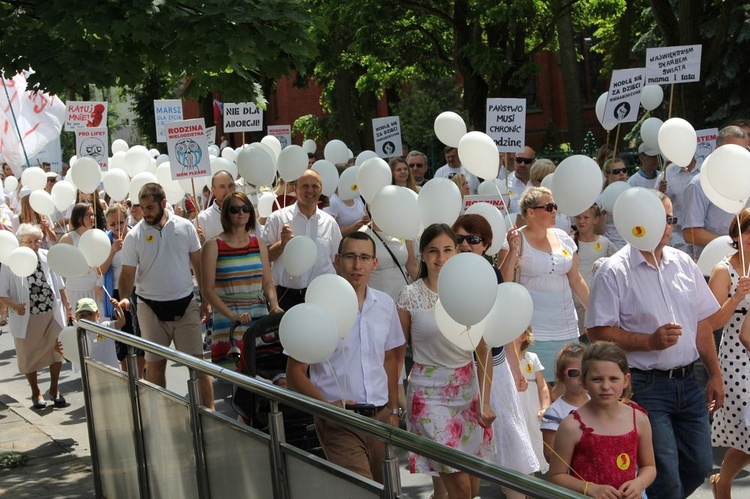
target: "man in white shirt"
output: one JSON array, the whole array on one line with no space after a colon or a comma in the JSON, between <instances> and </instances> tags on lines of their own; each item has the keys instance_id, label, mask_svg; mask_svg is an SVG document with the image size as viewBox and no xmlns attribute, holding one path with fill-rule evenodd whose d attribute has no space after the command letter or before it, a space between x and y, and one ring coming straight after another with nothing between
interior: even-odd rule
<instances>
[{"instance_id":1,"label":"man in white shirt","mask_svg":"<svg viewBox=\"0 0 750 499\"><path fill-rule=\"evenodd\" d=\"M352 285L358 298L359 310L357 321L347 336L341 340L330 358L321 363L309 365L289 357L287 363L287 382L290 389L339 407L358 405L353 411L397 427L399 423L398 394L399 374L403 359L405 340L394 302L387 294L367 286L370 275L377 265L374 240L365 232L355 232L342 239L334 264L338 273ZM316 429L320 442L328 460L352 471L382 483L382 462L385 446L377 439L316 417ZM309 366L310 377L305 376Z\"/></svg>"},{"instance_id":2,"label":"man in white shirt","mask_svg":"<svg viewBox=\"0 0 750 499\"><path fill-rule=\"evenodd\" d=\"M224 170L220 170L213 175L211 183L211 191L214 201L210 206L198 214L199 234L201 244L219 235L223 230L221 223L221 206L226 195L235 191L235 182L230 173Z\"/></svg>"},{"instance_id":3,"label":"man in white shirt","mask_svg":"<svg viewBox=\"0 0 750 499\"><path fill-rule=\"evenodd\" d=\"M448 146L445 149L446 164L441 167L435 172L434 177L437 178L439 177L450 178L458 174L463 174L470 189L470 194L477 194L479 183L479 179L464 167L463 167L459 157L457 148Z\"/></svg>"},{"instance_id":4,"label":"man in white shirt","mask_svg":"<svg viewBox=\"0 0 750 499\"><path fill-rule=\"evenodd\" d=\"M522 193L530 186L530 171L532 166L536 160L535 152L530 146L525 146L523 151L514 155L513 159L515 166L515 170L507 176L507 184L510 197L510 206L509 211L516 214L520 213L518 202Z\"/></svg>"},{"instance_id":5,"label":"man in white shirt","mask_svg":"<svg viewBox=\"0 0 750 499\"><path fill-rule=\"evenodd\" d=\"M692 247L685 242L682 233L682 225L686 219L686 205L688 201L686 197L687 188L691 181L700 174L700 170L696 166L696 161L694 157L689 165L683 168L675 164L669 164L659 176L658 180L659 190L667 195L672 203L674 214L677 218L677 223L674 224L672 239L670 245L687 253L692 256Z\"/></svg>"},{"instance_id":6,"label":"man in white shirt","mask_svg":"<svg viewBox=\"0 0 750 499\"><path fill-rule=\"evenodd\" d=\"M280 307L284 310L303 302L307 286L317 276L328 273L335 273L333 262L342 236L336 220L329 214L318 208L317 204L321 194L322 182L318 173L313 170L307 170L296 181L297 200L294 204L273 212L267 219L261 236L268 247L269 260L272 264L272 277L277 289ZM296 235L310 237L317 245L317 259L311 270L302 275L294 277L287 273L281 257L288 242Z\"/></svg>"},{"instance_id":7,"label":"man in white shirt","mask_svg":"<svg viewBox=\"0 0 750 499\"><path fill-rule=\"evenodd\" d=\"M643 142L639 147L639 159L641 163L641 168L627 180L628 184L634 187L642 187L652 189L657 188L658 184L657 172L658 166L658 157L659 151L655 149L651 149Z\"/></svg>"}]
</instances>

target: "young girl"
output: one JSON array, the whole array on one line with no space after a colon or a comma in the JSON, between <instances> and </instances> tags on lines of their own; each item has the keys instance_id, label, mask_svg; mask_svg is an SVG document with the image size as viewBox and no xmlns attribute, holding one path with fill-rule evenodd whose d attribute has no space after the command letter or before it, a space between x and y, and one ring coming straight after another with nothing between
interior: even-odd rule
<instances>
[{"instance_id":1,"label":"young girl","mask_svg":"<svg viewBox=\"0 0 750 499\"><path fill-rule=\"evenodd\" d=\"M545 412L550 405L550 393L542 372L544 368L535 353L526 351L533 341L531 330L530 326L520 337L515 340L515 345L518 352L521 371L527 379L529 388L519 393L522 410L524 414L532 445L541 467L540 472L545 474L549 468L544 458L544 447L539 422Z\"/></svg>"},{"instance_id":2,"label":"young girl","mask_svg":"<svg viewBox=\"0 0 750 499\"><path fill-rule=\"evenodd\" d=\"M617 250L607 237L598 235L594 232L595 226L599 223L602 215L601 208L596 203L587 210L575 217L576 230L574 234L574 240L578 248L579 263L580 273L590 290L594 273L593 269L594 263L597 259L613 255ZM581 336L587 334L584 327L585 313L585 307L576 299L575 304L578 317L579 329Z\"/></svg>"},{"instance_id":3,"label":"young girl","mask_svg":"<svg viewBox=\"0 0 750 499\"><path fill-rule=\"evenodd\" d=\"M581 361L583 354L583 348L580 344L569 343L556 355L555 370L557 386L564 388L564 393L552 403L543 415L540 426L544 443L544 456L548 463L552 463L553 450L555 443L555 436L561 422L573 411L588 401L588 396L585 389L581 383Z\"/></svg>"},{"instance_id":4,"label":"young girl","mask_svg":"<svg viewBox=\"0 0 750 499\"><path fill-rule=\"evenodd\" d=\"M656 474L651 428L645 411L634 403L624 403L619 400L629 385L630 376L625 352L612 342L596 342L585 350L582 365L583 386L589 391L590 400L564 420L560 426L554 448L556 456L550 465L550 480L554 483L595 498L609 498L636 499L641 497L644 490L654 481Z\"/></svg>"}]
</instances>

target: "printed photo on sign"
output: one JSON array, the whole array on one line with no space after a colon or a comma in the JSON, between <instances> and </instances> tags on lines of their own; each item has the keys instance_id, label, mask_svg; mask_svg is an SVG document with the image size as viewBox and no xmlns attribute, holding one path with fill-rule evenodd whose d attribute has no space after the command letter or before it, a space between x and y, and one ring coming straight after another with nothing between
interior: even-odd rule
<instances>
[{"instance_id":1,"label":"printed photo on sign","mask_svg":"<svg viewBox=\"0 0 750 499\"><path fill-rule=\"evenodd\" d=\"M495 143L499 152L523 152L525 144L526 99L487 98L487 112L486 133Z\"/></svg>"},{"instance_id":2,"label":"printed photo on sign","mask_svg":"<svg viewBox=\"0 0 750 499\"><path fill-rule=\"evenodd\" d=\"M157 135L157 142L162 143L167 141L167 134L164 125L168 123L180 121L183 119L183 114L182 101L179 99L173 99L169 100L154 100L154 107L155 123Z\"/></svg>"},{"instance_id":3,"label":"printed photo on sign","mask_svg":"<svg viewBox=\"0 0 750 499\"><path fill-rule=\"evenodd\" d=\"M644 68L632 68L634 69L617 70L613 71L610 84L607 101L605 107L603 124L605 129L609 130L621 123L633 122L637 121L641 95L644 84Z\"/></svg>"},{"instance_id":4,"label":"printed photo on sign","mask_svg":"<svg viewBox=\"0 0 750 499\"><path fill-rule=\"evenodd\" d=\"M84 128L107 127L107 115L108 103L95 101L68 101L66 104L66 110L65 131L73 131Z\"/></svg>"},{"instance_id":5,"label":"printed photo on sign","mask_svg":"<svg viewBox=\"0 0 750 499\"><path fill-rule=\"evenodd\" d=\"M224 132L242 132L263 131L263 111L253 103L223 103Z\"/></svg>"},{"instance_id":6,"label":"printed photo on sign","mask_svg":"<svg viewBox=\"0 0 750 499\"><path fill-rule=\"evenodd\" d=\"M208 152L208 142L206 138L204 118L168 123L165 127L167 135L167 144L173 180L207 176L210 176L210 164Z\"/></svg>"},{"instance_id":7,"label":"printed photo on sign","mask_svg":"<svg viewBox=\"0 0 750 499\"><path fill-rule=\"evenodd\" d=\"M683 83L696 82L700 80L700 70L702 51L702 45L679 46L648 48L646 55L646 66L647 84Z\"/></svg>"},{"instance_id":8,"label":"printed photo on sign","mask_svg":"<svg viewBox=\"0 0 750 499\"><path fill-rule=\"evenodd\" d=\"M76 130L76 153L79 158L85 157L89 157L97 162L102 170L108 169L108 128L88 128L90 129Z\"/></svg>"},{"instance_id":9,"label":"printed photo on sign","mask_svg":"<svg viewBox=\"0 0 750 499\"><path fill-rule=\"evenodd\" d=\"M377 118L372 120L374 137L375 151L380 158L387 158L400 156L403 148L400 126L400 121L398 116L390 116L392 117Z\"/></svg>"},{"instance_id":10,"label":"printed photo on sign","mask_svg":"<svg viewBox=\"0 0 750 499\"><path fill-rule=\"evenodd\" d=\"M291 125L269 125L267 128L267 134L274 136L279 140L282 149L291 144Z\"/></svg>"}]
</instances>

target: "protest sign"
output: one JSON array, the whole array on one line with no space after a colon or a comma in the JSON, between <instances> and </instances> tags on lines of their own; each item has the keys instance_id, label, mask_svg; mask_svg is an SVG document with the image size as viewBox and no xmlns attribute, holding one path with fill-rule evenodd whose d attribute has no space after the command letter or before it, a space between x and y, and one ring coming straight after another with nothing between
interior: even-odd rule
<instances>
[{"instance_id":1,"label":"protest sign","mask_svg":"<svg viewBox=\"0 0 750 499\"><path fill-rule=\"evenodd\" d=\"M267 129L268 136L269 135L275 136L279 141L282 149L291 144L291 125L269 125Z\"/></svg>"},{"instance_id":2,"label":"protest sign","mask_svg":"<svg viewBox=\"0 0 750 499\"><path fill-rule=\"evenodd\" d=\"M65 131L74 131L85 128L98 128L107 126L107 119L108 103L95 101L67 101L66 106Z\"/></svg>"},{"instance_id":3,"label":"protest sign","mask_svg":"<svg viewBox=\"0 0 750 499\"><path fill-rule=\"evenodd\" d=\"M372 119L375 151L379 157L386 158L400 156L403 150L400 126L400 121L398 116L393 116L389 117L379 118Z\"/></svg>"},{"instance_id":4,"label":"protest sign","mask_svg":"<svg viewBox=\"0 0 750 499\"><path fill-rule=\"evenodd\" d=\"M607 100L605 107L602 123L605 129L610 130L620 123L633 122L637 121L638 111L640 103L641 92L644 85L644 68L632 68L634 69L613 70Z\"/></svg>"},{"instance_id":5,"label":"protest sign","mask_svg":"<svg viewBox=\"0 0 750 499\"><path fill-rule=\"evenodd\" d=\"M252 103L223 103L224 132L243 132L262 131L263 127L263 111Z\"/></svg>"},{"instance_id":6,"label":"protest sign","mask_svg":"<svg viewBox=\"0 0 750 499\"><path fill-rule=\"evenodd\" d=\"M208 176L210 175L210 162L205 130L205 123L203 118L174 122L165 125L166 139L172 175L172 179L176 180Z\"/></svg>"},{"instance_id":7,"label":"protest sign","mask_svg":"<svg viewBox=\"0 0 750 499\"><path fill-rule=\"evenodd\" d=\"M472 205L481 202L489 203L497 208L498 210L503 211L509 200L509 195L468 195L463 197L463 202L462 213L465 213L467 208Z\"/></svg>"},{"instance_id":8,"label":"protest sign","mask_svg":"<svg viewBox=\"0 0 750 499\"><path fill-rule=\"evenodd\" d=\"M709 155L716 149L716 139L718 135L718 128L709 128L711 129L696 130L697 140L697 145L695 155L696 161L696 165L699 169L705 159Z\"/></svg>"},{"instance_id":9,"label":"protest sign","mask_svg":"<svg viewBox=\"0 0 750 499\"><path fill-rule=\"evenodd\" d=\"M209 144L216 144L216 126L212 126L205 129L206 136L206 140L207 140Z\"/></svg>"},{"instance_id":10,"label":"protest sign","mask_svg":"<svg viewBox=\"0 0 750 499\"><path fill-rule=\"evenodd\" d=\"M646 66L647 84L683 83L688 82L696 82L700 80L700 70L702 49L702 45L688 45L667 47L648 48L646 55Z\"/></svg>"},{"instance_id":11,"label":"protest sign","mask_svg":"<svg viewBox=\"0 0 750 499\"><path fill-rule=\"evenodd\" d=\"M159 143L167 142L167 135L164 126L165 124L177 121L181 121L183 118L183 114L182 101L179 99L173 99L169 100L154 100L154 110L157 139Z\"/></svg>"},{"instance_id":12,"label":"protest sign","mask_svg":"<svg viewBox=\"0 0 750 499\"><path fill-rule=\"evenodd\" d=\"M525 145L525 133L526 99L487 98L487 118L486 125L487 135L493 139L499 152L523 152Z\"/></svg>"},{"instance_id":13,"label":"protest sign","mask_svg":"<svg viewBox=\"0 0 750 499\"><path fill-rule=\"evenodd\" d=\"M76 153L78 158L89 157L97 162L102 170L105 171L108 169L108 129L105 127L89 128L76 130Z\"/></svg>"}]
</instances>

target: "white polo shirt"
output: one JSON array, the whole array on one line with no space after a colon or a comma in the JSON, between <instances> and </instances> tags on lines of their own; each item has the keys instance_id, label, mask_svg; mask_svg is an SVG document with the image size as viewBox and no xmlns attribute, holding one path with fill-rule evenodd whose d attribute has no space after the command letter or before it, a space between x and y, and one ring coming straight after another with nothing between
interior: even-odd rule
<instances>
[{"instance_id":1,"label":"white polo shirt","mask_svg":"<svg viewBox=\"0 0 750 499\"><path fill-rule=\"evenodd\" d=\"M293 289L300 289L307 288L310 282L320 275L336 273L333 265L333 261L338 250L338 246L342 238L338 224L332 216L317 208L314 214L309 219L299 211L296 201L290 206L275 211L268 217L262 233L262 238L268 246L281 239L281 231L285 223L290 225L294 236L308 236L315 242L318 249L317 259L312 269L305 274L295 277L290 276L285 270L281 256L272 263L272 276L274 284Z\"/></svg>"},{"instance_id":2,"label":"white polo shirt","mask_svg":"<svg viewBox=\"0 0 750 499\"><path fill-rule=\"evenodd\" d=\"M221 223L221 213L218 205L215 201L210 207L202 211L198 215L198 222L204 234L204 240L207 241L217 236L223 232L223 229Z\"/></svg>"},{"instance_id":3,"label":"white polo shirt","mask_svg":"<svg viewBox=\"0 0 750 499\"><path fill-rule=\"evenodd\" d=\"M192 293L194 288L190 267L190 253L197 251L201 248L196 230L190 222L181 217L168 213L167 221L161 230L141 220L127 235L122 246L122 265L137 267L135 282L138 295L148 299L160 301L176 300L187 296Z\"/></svg>"},{"instance_id":4,"label":"white polo shirt","mask_svg":"<svg viewBox=\"0 0 750 499\"><path fill-rule=\"evenodd\" d=\"M388 379L384 366L385 352L401 346L406 342L394 302L386 293L368 287L362 309L358 314L355 324L345 339L339 341L336 349L329 359L321 363L310 365L310 379L326 400L331 401L343 399L380 406L386 405L388 401Z\"/></svg>"}]
</instances>

